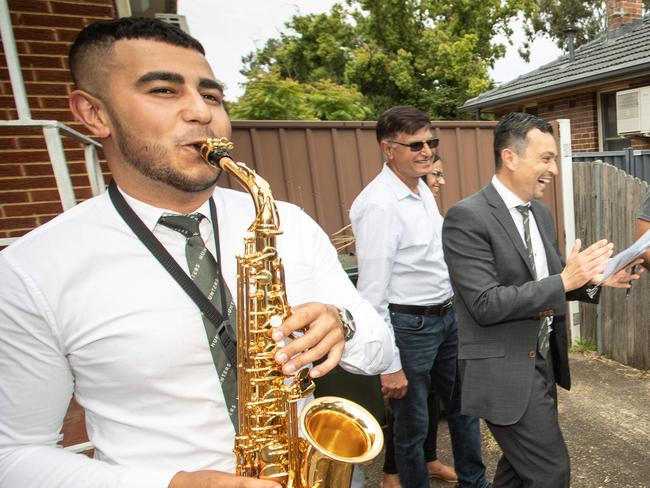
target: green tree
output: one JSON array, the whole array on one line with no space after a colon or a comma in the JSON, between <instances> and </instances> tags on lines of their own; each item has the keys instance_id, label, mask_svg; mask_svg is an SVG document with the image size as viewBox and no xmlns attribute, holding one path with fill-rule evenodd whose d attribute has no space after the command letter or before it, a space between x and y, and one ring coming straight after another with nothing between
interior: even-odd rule
<instances>
[{"instance_id":1,"label":"green tree","mask_svg":"<svg viewBox=\"0 0 650 488\"><path fill-rule=\"evenodd\" d=\"M345 4L337 4L327 13L293 17L279 38L269 40L264 47L243 58L245 66L242 72L248 79L246 91L239 104L247 109L236 112L247 117L257 113L254 104L267 99L277 110L264 110L266 115L295 113L297 117L331 118L333 113L365 113L367 118L373 119L390 106L404 104L414 105L428 112L431 117L452 119L469 115L458 114L458 106L492 86L488 71L505 52L506 45L494 41L497 35L509 42L513 21L524 21L528 42L519 51L526 60L529 54L529 43L537 36L550 36L562 49L567 47L567 28L575 28L575 45L579 46L601 34L606 26L606 1L576 0L345 0ZM320 98L312 95L318 83L325 83L327 94L337 84L341 89L332 92L328 107L351 96L360 109L326 111L313 105ZM296 100L286 100L288 86L295 91ZM650 0L643 0L647 8ZM272 74L272 80L263 79Z\"/></svg>"},{"instance_id":2,"label":"green tree","mask_svg":"<svg viewBox=\"0 0 650 488\"><path fill-rule=\"evenodd\" d=\"M364 101L363 95L353 87L338 85L327 79L319 80L312 83L300 83L288 78L282 78L276 69L268 73L259 73L256 77L249 79L246 89L246 94L237 102L230 104L229 112L232 119L259 120L363 120L367 118L371 111Z\"/></svg>"},{"instance_id":3,"label":"green tree","mask_svg":"<svg viewBox=\"0 0 650 488\"><path fill-rule=\"evenodd\" d=\"M264 47L244 58L245 66L243 72L249 80L240 103L248 104L261 73L276 73L280 78L310 85L327 80L333 84L359 89L368 107L366 118L373 118L390 106L404 104L417 106L436 118L455 118L459 116L457 108L468 98L476 95L492 86L487 70L505 53L505 46L492 41L497 34L511 35L510 22L522 10L533 11L533 0L484 0L480 2L469 0L347 0L344 5L335 5L328 13L294 17L287 25L288 30L277 39L269 40Z\"/></svg>"},{"instance_id":4,"label":"green tree","mask_svg":"<svg viewBox=\"0 0 650 488\"><path fill-rule=\"evenodd\" d=\"M520 49L520 53L524 59L528 59L529 51L529 45L536 35L546 35L555 41L558 47L567 50L569 36L572 32L575 48L594 39L604 33L607 27L607 21L606 0L537 0L530 11L525 25L528 42ZM650 10L650 0L643 0L645 11Z\"/></svg>"}]
</instances>

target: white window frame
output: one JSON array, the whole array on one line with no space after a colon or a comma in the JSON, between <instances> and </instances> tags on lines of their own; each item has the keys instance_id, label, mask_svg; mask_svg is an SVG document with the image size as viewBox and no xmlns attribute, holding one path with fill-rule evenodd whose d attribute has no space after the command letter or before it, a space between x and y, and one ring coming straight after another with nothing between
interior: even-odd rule
<instances>
[{"instance_id":1,"label":"white window frame","mask_svg":"<svg viewBox=\"0 0 650 488\"><path fill-rule=\"evenodd\" d=\"M629 84L622 84L613 87L609 87L606 89L600 90L596 92L597 96L597 119L598 141L598 148L599 152L605 151L604 146L604 132L603 128L604 124L604 114L602 104L602 96L604 95L615 94L616 92L630 88Z\"/></svg>"},{"instance_id":2,"label":"white window frame","mask_svg":"<svg viewBox=\"0 0 650 488\"><path fill-rule=\"evenodd\" d=\"M132 12L129 0L115 0L115 4L118 18L127 17L132 16Z\"/></svg>"}]
</instances>

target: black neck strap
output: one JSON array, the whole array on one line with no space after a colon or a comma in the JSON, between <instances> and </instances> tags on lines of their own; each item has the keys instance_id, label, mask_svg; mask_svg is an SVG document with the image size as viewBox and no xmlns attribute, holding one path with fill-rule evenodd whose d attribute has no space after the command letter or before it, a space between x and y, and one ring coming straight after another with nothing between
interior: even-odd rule
<instances>
[{"instance_id":1,"label":"black neck strap","mask_svg":"<svg viewBox=\"0 0 650 488\"><path fill-rule=\"evenodd\" d=\"M107 190L114 206L120 215L134 233L195 303L204 315L214 324L229 362L233 365L237 365L236 350L236 344L229 333L229 324L226 312L222 315L198 287L136 214L126 201L118 189L115 181L111 180ZM215 204L211 196L209 203L214 235L221 291L222 305L226 310L228 305L225 301L225 284L220 269L221 260L218 233L218 224Z\"/></svg>"}]
</instances>

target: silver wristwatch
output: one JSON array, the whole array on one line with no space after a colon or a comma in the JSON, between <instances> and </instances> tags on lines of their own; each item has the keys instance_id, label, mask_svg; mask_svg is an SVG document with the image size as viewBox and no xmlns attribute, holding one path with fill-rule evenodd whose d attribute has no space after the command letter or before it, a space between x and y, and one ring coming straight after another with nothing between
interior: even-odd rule
<instances>
[{"instance_id":1,"label":"silver wristwatch","mask_svg":"<svg viewBox=\"0 0 650 488\"><path fill-rule=\"evenodd\" d=\"M336 307L339 313L339 316L343 326L344 336L345 343L351 339L352 339L356 331L356 327L353 316L351 314L346 308Z\"/></svg>"}]
</instances>

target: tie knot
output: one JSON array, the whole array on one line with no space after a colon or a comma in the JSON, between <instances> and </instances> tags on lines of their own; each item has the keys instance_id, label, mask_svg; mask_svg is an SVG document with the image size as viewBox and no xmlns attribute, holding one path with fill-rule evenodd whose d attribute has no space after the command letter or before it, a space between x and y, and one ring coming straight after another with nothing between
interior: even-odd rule
<instances>
[{"instance_id":1,"label":"tie knot","mask_svg":"<svg viewBox=\"0 0 650 488\"><path fill-rule=\"evenodd\" d=\"M524 217L528 216L530 208L529 205L520 205L515 207Z\"/></svg>"},{"instance_id":2,"label":"tie knot","mask_svg":"<svg viewBox=\"0 0 650 488\"><path fill-rule=\"evenodd\" d=\"M188 239L200 235L199 229L199 225L204 216L200 212L187 215L164 214L159 218L159 223L182 234Z\"/></svg>"}]
</instances>

